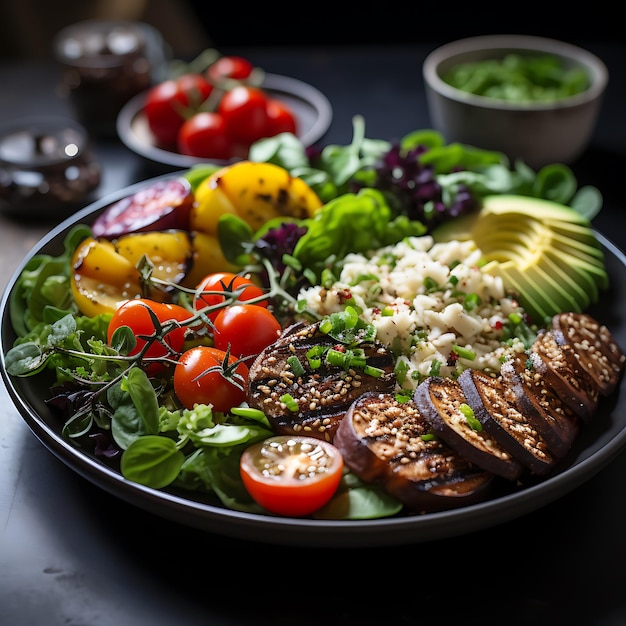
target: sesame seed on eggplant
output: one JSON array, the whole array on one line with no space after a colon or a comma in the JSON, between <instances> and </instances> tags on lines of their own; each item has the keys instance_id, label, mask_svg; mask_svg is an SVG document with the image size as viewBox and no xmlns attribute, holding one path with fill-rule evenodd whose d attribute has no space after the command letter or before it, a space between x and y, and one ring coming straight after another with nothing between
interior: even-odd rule
<instances>
[{"instance_id":1,"label":"sesame seed on eggplant","mask_svg":"<svg viewBox=\"0 0 626 626\"><path fill-rule=\"evenodd\" d=\"M570 449L579 431L580 423L576 413L563 401L549 381L545 374L546 367L542 359L538 354L531 352L527 355L519 355L503 363L500 374L503 382L515 395L519 407L545 439L548 444L550 452L558 459L562 458Z\"/></svg>"},{"instance_id":2,"label":"sesame seed on eggplant","mask_svg":"<svg viewBox=\"0 0 626 626\"><path fill-rule=\"evenodd\" d=\"M361 368L328 364L323 358L319 367L313 368L307 355L311 349L341 348L336 340L320 331L320 324L299 324L289 327L279 339L260 353L250 367L247 400L249 406L263 411L275 431L280 434L305 434L332 442L336 429L351 403L364 393L370 391L391 392L395 389L394 358L391 352L381 343L374 341L358 344L365 354L367 364L381 373L377 376L369 374Z\"/></svg>"},{"instance_id":3,"label":"sesame seed on eggplant","mask_svg":"<svg viewBox=\"0 0 626 626\"><path fill-rule=\"evenodd\" d=\"M590 420L597 408L599 400L599 390L591 375L582 367L571 345L558 342L552 329L540 333L530 349L533 356L530 361L534 363L534 354L540 355L545 367L541 367L541 372L546 378L547 384L551 386L559 397L568 405L577 416L586 422Z\"/></svg>"},{"instance_id":4,"label":"sesame seed on eggplant","mask_svg":"<svg viewBox=\"0 0 626 626\"><path fill-rule=\"evenodd\" d=\"M511 389L502 384L502 379L479 370L468 369L463 372L458 379L469 405L477 418L488 432L516 459L536 475L545 475L552 470L557 460L550 452L547 443L528 416L526 412L521 410Z\"/></svg>"},{"instance_id":5,"label":"sesame seed on eggplant","mask_svg":"<svg viewBox=\"0 0 626 626\"><path fill-rule=\"evenodd\" d=\"M521 463L505 450L491 434L479 424L475 424L468 416L469 405L462 388L457 380L436 376L423 380L417 387L414 393L414 400L419 410L438 436L460 454L473 463L487 471L510 480L515 480L520 477L524 469Z\"/></svg>"},{"instance_id":6,"label":"sesame seed on eggplant","mask_svg":"<svg viewBox=\"0 0 626 626\"><path fill-rule=\"evenodd\" d=\"M582 367L594 380L601 395L607 396L614 391L623 373L626 356L617 344L606 326L598 322L588 314L582 313L567 312L555 315L552 320L552 328L559 345L568 345L572 347L575 355Z\"/></svg>"},{"instance_id":7,"label":"sesame seed on eggplant","mask_svg":"<svg viewBox=\"0 0 626 626\"><path fill-rule=\"evenodd\" d=\"M360 397L351 405L336 431L334 443L342 453L346 465L365 482L377 482L410 510L416 512L429 512L449 509L481 501L489 495L494 476L469 462L432 433L431 425L423 417L413 401L400 402L390 393L368 392Z\"/></svg>"}]
</instances>

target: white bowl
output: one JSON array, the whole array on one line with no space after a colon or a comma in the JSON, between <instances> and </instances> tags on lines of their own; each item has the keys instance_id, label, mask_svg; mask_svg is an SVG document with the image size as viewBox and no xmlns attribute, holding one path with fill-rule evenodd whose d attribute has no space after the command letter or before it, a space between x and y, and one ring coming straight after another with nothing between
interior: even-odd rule
<instances>
[{"instance_id":1,"label":"white bowl","mask_svg":"<svg viewBox=\"0 0 626 626\"><path fill-rule=\"evenodd\" d=\"M513 162L519 159L536 169L551 163L570 164L583 154L589 143L597 120L603 95L608 83L608 69L598 57L586 50L565 42L541 37L521 35L486 35L458 40L444 45L431 52L424 61L423 70L428 108L432 127L442 133L448 142L456 142L502 152ZM560 57L566 69L581 65L587 71L590 78L590 87L581 93L549 103L520 104L469 93L453 87L441 78L446 72L458 64L489 59L502 59L508 52L523 55L547 53Z\"/></svg>"}]
</instances>

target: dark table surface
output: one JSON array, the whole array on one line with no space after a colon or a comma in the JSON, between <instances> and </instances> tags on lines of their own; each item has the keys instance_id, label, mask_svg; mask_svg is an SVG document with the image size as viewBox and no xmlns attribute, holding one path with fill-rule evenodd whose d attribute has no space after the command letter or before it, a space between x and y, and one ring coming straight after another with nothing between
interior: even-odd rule
<instances>
[{"instance_id":1,"label":"dark table surface","mask_svg":"<svg viewBox=\"0 0 626 626\"><path fill-rule=\"evenodd\" d=\"M29 429L0 385L0 624L8 626L34 625L143 626L207 624L394 624L433 623L626 625L626 454L621 454L581 486L537 510L487 529L433 541L390 547L290 547L237 539L193 529L148 513L93 486L48 451ZM393 139L429 124L420 67L431 45L397 47L237 49L269 72L296 77L317 87L330 98L335 116L322 143L350 143L353 114L365 116L367 136ZM626 170L626 78L623 71L626 44L580 41L606 61L612 77L590 149L572 166L580 184L593 184L601 190L606 204L593 224L622 250L626 248L624 178ZM0 62L0 121L24 115L69 112L65 103L57 97L55 66ZM94 149L104 168L97 198L173 169L141 159L114 138L94 140ZM55 223L0 216L0 287L4 288L21 259Z\"/></svg>"}]
</instances>

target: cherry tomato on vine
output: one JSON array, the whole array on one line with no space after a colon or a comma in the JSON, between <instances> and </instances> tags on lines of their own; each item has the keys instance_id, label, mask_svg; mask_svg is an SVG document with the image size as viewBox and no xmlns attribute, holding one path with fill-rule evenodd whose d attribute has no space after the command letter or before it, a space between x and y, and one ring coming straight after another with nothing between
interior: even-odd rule
<instances>
[{"instance_id":1,"label":"cherry tomato on vine","mask_svg":"<svg viewBox=\"0 0 626 626\"><path fill-rule=\"evenodd\" d=\"M234 356L241 358L249 363L265 348L277 340L282 330L279 321L268 309L252 304L239 304L226 307L218 314L214 321L214 347L224 350L229 349Z\"/></svg>"},{"instance_id":2,"label":"cherry tomato on vine","mask_svg":"<svg viewBox=\"0 0 626 626\"><path fill-rule=\"evenodd\" d=\"M160 303L147 299L141 298L129 300L116 309L109 323L107 334L107 341L111 346L115 331L124 325L131 329L136 339L136 345L128 354L135 355L140 352L151 337L156 336L161 332L160 326L165 326L167 322L173 320L183 323L191 318L193 314L180 305ZM154 340L145 352L144 357L154 358L167 357L171 359L176 359L183 348L187 331L185 327L174 326L171 331L162 337L162 341ZM167 369L167 362L150 362L145 369L150 374L157 374ZM157 322L154 321L152 315L156 316Z\"/></svg>"},{"instance_id":3,"label":"cherry tomato on vine","mask_svg":"<svg viewBox=\"0 0 626 626\"><path fill-rule=\"evenodd\" d=\"M284 516L301 517L310 514L324 506L336 492L341 480L344 463L341 452L329 442L311 437L280 435L256 443L244 450L240 460L240 474L245 487L252 498L261 506L271 512Z\"/></svg>"},{"instance_id":4,"label":"cherry tomato on vine","mask_svg":"<svg viewBox=\"0 0 626 626\"><path fill-rule=\"evenodd\" d=\"M246 398L246 387L249 371L245 363L239 361L234 357L219 349L202 345L194 347L183 353L175 367L173 379L174 389L176 395L185 408L193 410L194 404L211 404L216 412L227 412L232 408L240 405Z\"/></svg>"},{"instance_id":5,"label":"cherry tomato on vine","mask_svg":"<svg viewBox=\"0 0 626 626\"><path fill-rule=\"evenodd\" d=\"M223 116L216 112L198 112L183 123L177 135L177 145L179 153L197 157L224 160L229 159L233 154L233 146L227 131Z\"/></svg>"},{"instance_id":6,"label":"cherry tomato on vine","mask_svg":"<svg viewBox=\"0 0 626 626\"><path fill-rule=\"evenodd\" d=\"M217 111L223 116L229 134L233 141L248 147L255 141L267 136L268 125L267 108L267 95L260 89L252 86L238 85L226 92L221 99Z\"/></svg>"},{"instance_id":7,"label":"cherry tomato on vine","mask_svg":"<svg viewBox=\"0 0 626 626\"><path fill-rule=\"evenodd\" d=\"M249 279L232 272L216 272L208 275L200 281L196 289L196 294L194 298L194 309L199 310L208 306L213 306L225 302L232 292L241 290L237 297L239 301L244 302L264 295L264 290ZM218 308L208 313L207 316L213 323L222 310ZM253 304L262 307L268 307L268 299L261 299ZM222 292L220 293L201 293L203 292Z\"/></svg>"},{"instance_id":8,"label":"cherry tomato on vine","mask_svg":"<svg viewBox=\"0 0 626 626\"><path fill-rule=\"evenodd\" d=\"M159 143L166 146L176 146L178 132L185 120L198 110L201 104L206 100L213 90L213 86L200 74L185 74L175 79L168 79L154 86L149 90L143 107L143 111L151 131Z\"/></svg>"},{"instance_id":9,"label":"cherry tomato on vine","mask_svg":"<svg viewBox=\"0 0 626 626\"><path fill-rule=\"evenodd\" d=\"M290 107L285 103L277 99L270 98L267 102L267 108L266 108L268 123L268 136L273 136L285 132L289 132L295 135L297 130L296 119Z\"/></svg>"},{"instance_id":10,"label":"cherry tomato on vine","mask_svg":"<svg viewBox=\"0 0 626 626\"><path fill-rule=\"evenodd\" d=\"M232 55L227 55L221 57L209 66L206 73L209 78L215 85L227 79L244 80L249 77L254 69L254 65L248 60L240 56Z\"/></svg>"}]
</instances>

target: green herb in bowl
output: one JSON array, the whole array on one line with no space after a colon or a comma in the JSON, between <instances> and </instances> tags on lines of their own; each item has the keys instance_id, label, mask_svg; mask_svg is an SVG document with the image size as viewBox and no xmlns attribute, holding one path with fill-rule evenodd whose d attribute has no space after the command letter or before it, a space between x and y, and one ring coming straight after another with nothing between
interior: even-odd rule
<instances>
[{"instance_id":1,"label":"green herb in bowl","mask_svg":"<svg viewBox=\"0 0 626 626\"><path fill-rule=\"evenodd\" d=\"M554 55L546 54L527 56L515 53L510 53L499 59L489 59L455 65L442 76L443 80L455 88L476 95L519 103L552 102L572 96L586 90L590 84L588 73L581 67L566 67L562 59Z\"/></svg>"}]
</instances>

